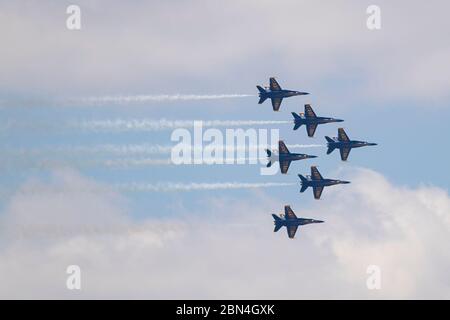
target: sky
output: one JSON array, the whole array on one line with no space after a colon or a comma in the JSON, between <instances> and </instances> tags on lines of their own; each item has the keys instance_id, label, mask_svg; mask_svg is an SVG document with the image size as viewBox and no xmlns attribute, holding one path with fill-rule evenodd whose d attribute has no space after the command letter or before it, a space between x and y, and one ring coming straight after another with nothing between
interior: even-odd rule
<instances>
[{"instance_id":1,"label":"sky","mask_svg":"<svg viewBox=\"0 0 450 320\"><path fill-rule=\"evenodd\" d=\"M450 5L445 1L347 1L196 1L38 1L0 1L0 149L0 299L28 298L246 299L449 299L450 182L448 145L450 110L449 22L447 15ZM288 175L260 175L261 165L169 165L172 131L194 120L214 121L213 129L276 129L288 145L304 145L291 150L315 155L319 158L292 163ZM351 184L326 188L320 201L314 200L310 190L300 195L298 174L308 174L310 165L317 165L324 177L351 180ZM327 156L324 136L335 136L341 124L353 139L377 142L378 146L352 150L348 162L341 162L337 151ZM280 112L273 112L269 102L259 105L256 86L267 84L270 76L275 76L283 88L311 92L307 95L283 100ZM324 220L323 224L300 227L294 240L288 239L284 230L274 234L271 213L279 213L289 204L298 216ZM294 132L291 112L302 112L305 103L310 103L318 115L345 119L344 123L319 126L314 138L308 138L303 127ZM81 8L81 30L66 29L67 8L72 3ZM69 290L66 286L68 265L80 266L82 290ZM381 10L381 30L368 30L366 7L376 4ZM369 291L367 268L373 264L381 269L381 288ZM222 121L264 121L257 125L226 125Z\"/></svg>"}]
</instances>

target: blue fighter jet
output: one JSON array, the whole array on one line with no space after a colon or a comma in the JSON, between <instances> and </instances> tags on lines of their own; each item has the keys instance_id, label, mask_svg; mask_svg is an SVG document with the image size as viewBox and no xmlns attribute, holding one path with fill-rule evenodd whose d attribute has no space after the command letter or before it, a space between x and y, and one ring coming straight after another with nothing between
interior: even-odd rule
<instances>
[{"instance_id":1,"label":"blue fighter jet","mask_svg":"<svg viewBox=\"0 0 450 320\"><path fill-rule=\"evenodd\" d=\"M376 143L371 143L363 141L350 140L343 128L338 128L338 137L332 138L326 136L327 144L328 148L327 153L328 154L332 153L335 149L340 149L341 161L346 161L352 148L357 148L367 146L376 146Z\"/></svg>"},{"instance_id":2,"label":"blue fighter jet","mask_svg":"<svg viewBox=\"0 0 450 320\"><path fill-rule=\"evenodd\" d=\"M272 214L274 221L275 226L274 233L284 226L287 228L288 237L293 239L297 230L298 226L315 223L322 223L325 221L311 219L307 218L297 218L297 217L289 205L286 205L284 208L285 214L279 216L275 214Z\"/></svg>"},{"instance_id":3,"label":"blue fighter jet","mask_svg":"<svg viewBox=\"0 0 450 320\"><path fill-rule=\"evenodd\" d=\"M319 124L323 124L337 122L343 122L344 120L327 117L318 117L313 110L310 104L305 104L304 109L304 113L297 114L292 112L294 119L295 124L293 130L297 130L300 126L305 125L306 127L306 131L309 137L313 137L317 127Z\"/></svg>"},{"instance_id":4,"label":"blue fighter jet","mask_svg":"<svg viewBox=\"0 0 450 320\"><path fill-rule=\"evenodd\" d=\"M279 163L282 174L286 174L292 161L308 159L312 158L316 158L317 156L298 153L291 153L286 146L282 140L279 140L278 144L279 146L278 151L278 155L268 149L266 149L267 156L269 161L266 167L271 167L274 161L278 161Z\"/></svg>"},{"instance_id":5,"label":"blue fighter jet","mask_svg":"<svg viewBox=\"0 0 450 320\"><path fill-rule=\"evenodd\" d=\"M272 102L273 110L275 111L279 111L283 98L294 96L303 95L307 95L310 93L291 90L283 90L274 77L270 77L270 84L269 88L264 88L258 85L257 88L259 91L259 95L260 99L258 103L261 104L267 99L270 98Z\"/></svg>"},{"instance_id":6,"label":"blue fighter jet","mask_svg":"<svg viewBox=\"0 0 450 320\"><path fill-rule=\"evenodd\" d=\"M310 186L313 190L314 198L319 200L323 191L324 187L331 186L339 184L348 184L351 182L347 181L328 179L324 179L318 170L316 166L311 166L311 175L306 177L302 175L298 175L301 181L302 186L300 192L303 193Z\"/></svg>"}]
</instances>

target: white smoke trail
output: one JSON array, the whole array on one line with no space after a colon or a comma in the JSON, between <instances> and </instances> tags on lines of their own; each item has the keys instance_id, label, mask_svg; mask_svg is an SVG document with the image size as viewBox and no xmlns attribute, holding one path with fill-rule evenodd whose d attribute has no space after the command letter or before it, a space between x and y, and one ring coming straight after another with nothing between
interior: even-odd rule
<instances>
[{"instance_id":1,"label":"white smoke trail","mask_svg":"<svg viewBox=\"0 0 450 320\"><path fill-rule=\"evenodd\" d=\"M99 167L113 169L125 169L137 167L154 166L165 166L173 164L170 158L163 159L143 158L129 159L108 159L104 160L98 159L40 159L14 159L0 162L0 170L4 172L12 171L37 170L52 170L56 168L75 167L81 169L85 169Z\"/></svg>"},{"instance_id":2,"label":"white smoke trail","mask_svg":"<svg viewBox=\"0 0 450 320\"><path fill-rule=\"evenodd\" d=\"M170 95L166 94L160 94L158 95L124 95L110 96L90 97L78 99L70 99L74 102L78 100L84 103L90 103L99 105L104 104L112 104L138 103L153 102L173 101L200 100L205 100L228 99L233 98L252 97L256 95L250 94L205 94L201 95L195 94L174 94Z\"/></svg>"},{"instance_id":3,"label":"white smoke trail","mask_svg":"<svg viewBox=\"0 0 450 320\"><path fill-rule=\"evenodd\" d=\"M54 195L58 194L65 195L76 193L85 193L85 194L101 192L110 192L114 191L123 192L179 192L224 190L243 189L274 188L272 187L291 187L297 185L296 183L254 183L232 182L223 182L221 183L157 183L153 184L149 183L128 183L99 186L94 186L81 189L76 187L65 189L61 189L56 186L42 188L39 186L32 185L20 190L14 192L17 194L32 194L39 195L43 194ZM11 195L11 190L0 187L0 198Z\"/></svg>"},{"instance_id":4,"label":"white smoke trail","mask_svg":"<svg viewBox=\"0 0 450 320\"><path fill-rule=\"evenodd\" d=\"M24 130L42 133L46 133L50 130L62 131L69 130L102 132L155 131L171 130L179 128L193 128L195 122L201 123L202 127L213 127L218 128L241 127L262 126L291 124L293 121L271 120L208 120L204 121L200 120L193 120L141 119L108 119L104 120L79 120L69 121L64 123L36 121L30 122L24 122L9 120L5 122L0 122L0 132L5 133L15 130Z\"/></svg>"},{"instance_id":5,"label":"white smoke trail","mask_svg":"<svg viewBox=\"0 0 450 320\"><path fill-rule=\"evenodd\" d=\"M121 184L114 186L119 190L123 191L144 192L167 192L186 191L209 190L241 189L252 189L259 188L278 187L293 186L297 183L251 183L229 182L224 183L190 183L186 184L180 183L165 183L151 184L141 183Z\"/></svg>"},{"instance_id":6,"label":"white smoke trail","mask_svg":"<svg viewBox=\"0 0 450 320\"><path fill-rule=\"evenodd\" d=\"M79 122L73 122L69 124L72 127L83 130L96 131L117 131L121 132L128 131L157 131L174 129L179 128L193 128L195 120L170 120L162 119L158 120L144 119L131 119L127 120L119 119L113 120L87 120ZM209 121L201 121L202 127L227 127L250 126L259 126L283 124L289 124L293 122L291 121L258 120L213 120Z\"/></svg>"},{"instance_id":7,"label":"white smoke trail","mask_svg":"<svg viewBox=\"0 0 450 320\"><path fill-rule=\"evenodd\" d=\"M176 165L191 165L189 164L174 164L170 158L164 159L140 158L128 158L124 159L115 159L102 161L98 161L97 164L103 166L110 168L124 169L129 168L138 167L153 166ZM224 158L221 162L217 162L214 158L202 158L202 164L211 166L212 165L241 165L258 164L258 161L262 161L260 163L265 165L267 162L267 157L246 157L244 158Z\"/></svg>"},{"instance_id":8,"label":"white smoke trail","mask_svg":"<svg viewBox=\"0 0 450 320\"><path fill-rule=\"evenodd\" d=\"M118 155L143 154L170 154L172 150L173 146L154 145L144 144L137 144L133 145L101 145L96 147L71 149L88 152L106 152ZM274 149L278 150L278 145L246 145L230 146L226 145L217 148L217 151L227 152L228 151L237 151ZM313 148L320 147L324 147L324 145L318 144L289 144L285 145L290 149ZM202 146L196 146L186 145L186 149L190 147L192 151L202 150Z\"/></svg>"},{"instance_id":9,"label":"white smoke trail","mask_svg":"<svg viewBox=\"0 0 450 320\"><path fill-rule=\"evenodd\" d=\"M312 148L321 147L325 147L325 145L319 144L286 144L287 148L291 149L300 148ZM276 146L271 146L271 148L278 149L278 145L274 145Z\"/></svg>"},{"instance_id":10,"label":"white smoke trail","mask_svg":"<svg viewBox=\"0 0 450 320\"><path fill-rule=\"evenodd\" d=\"M61 154L71 156L84 153L97 155L108 154L119 156L147 154L145 155L159 155L170 154L174 146L168 145L155 145L142 143L144 144L129 144L125 145L105 144L90 146L58 146L34 148L6 148L2 150L3 156L30 157L38 157L40 154L49 155ZM229 150L241 151L244 150L259 150L266 149L277 150L279 145L239 145L237 146L226 146L218 147L217 150L225 152ZM325 146L321 144L287 144L286 146L290 149L315 148ZM203 147L197 146L186 145L186 149L190 147L192 151L201 150Z\"/></svg>"},{"instance_id":11,"label":"white smoke trail","mask_svg":"<svg viewBox=\"0 0 450 320\"><path fill-rule=\"evenodd\" d=\"M110 154L118 156L123 155L148 154L170 154L171 150L174 146L165 145L167 146L146 144L142 144L117 145L111 144L103 144L90 146L74 145L59 146L32 148L6 148L2 150L3 156L8 155L18 157L30 157L34 156L37 157L41 155L49 155L56 156L54 155L71 156L83 154L100 155L106 155Z\"/></svg>"},{"instance_id":12,"label":"white smoke trail","mask_svg":"<svg viewBox=\"0 0 450 320\"><path fill-rule=\"evenodd\" d=\"M142 159L120 159L106 160L101 164L103 165L110 168L127 168L139 166L152 166L171 165L172 163L171 159L160 159L144 158Z\"/></svg>"}]
</instances>

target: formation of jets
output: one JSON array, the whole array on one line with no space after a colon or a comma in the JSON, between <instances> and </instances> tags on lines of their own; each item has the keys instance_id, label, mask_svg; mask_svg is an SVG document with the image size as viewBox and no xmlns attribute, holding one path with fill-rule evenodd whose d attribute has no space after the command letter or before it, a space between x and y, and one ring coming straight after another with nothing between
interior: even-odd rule
<instances>
[{"instance_id":1,"label":"formation of jets","mask_svg":"<svg viewBox=\"0 0 450 320\"><path fill-rule=\"evenodd\" d=\"M313 137L319 124L336 123L345 121L344 120L330 117L317 116L310 104L304 104L304 113L297 114L292 112L294 119L294 131L305 125L308 137ZM300 193L305 192L310 186L313 191L314 199L320 199L324 188L330 186L341 184L349 184L351 181L346 181L334 179L323 178L316 166L311 166L311 174L306 176L298 174L301 186ZM279 162L280 169L282 174L287 174L292 161L302 160L315 158L318 156L298 153L291 153L284 142L281 139L278 143L278 151L266 149L268 160L267 167L271 167L275 162ZM303 95L307 95L310 93L299 91L282 89L274 77L269 78L270 86L264 88L258 85L257 88L259 92L259 104L263 104L266 99L271 99L272 105L274 111L279 111L283 98ZM377 144L364 141L354 140L350 140L348 136L343 128L339 128L337 137L332 138L325 136L328 148L327 155L331 154L335 149L339 149L342 162L348 160L351 149L367 146L376 146ZM289 205L285 205L284 209L285 213L280 215L272 214L275 226L274 233L284 226L287 229L288 237L293 239L299 226L314 223L321 223L325 221L306 218L298 218Z\"/></svg>"}]
</instances>

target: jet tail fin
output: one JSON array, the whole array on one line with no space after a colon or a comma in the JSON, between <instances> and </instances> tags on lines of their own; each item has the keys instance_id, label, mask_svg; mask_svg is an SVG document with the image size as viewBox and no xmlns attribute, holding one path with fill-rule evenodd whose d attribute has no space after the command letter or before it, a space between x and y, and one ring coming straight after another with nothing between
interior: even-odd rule
<instances>
[{"instance_id":1,"label":"jet tail fin","mask_svg":"<svg viewBox=\"0 0 450 320\"><path fill-rule=\"evenodd\" d=\"M297 114L293 112L292 113L292 114L294 118L294 120L301 120L301 117ZM293 130L296 130L302 125L300 121L300 124L299 122L295 122L295 124Z\"/></svg>"},{"instance_id":2,"label":"jet tail fin","mask_svg":"<svg viewBox=\"0 0 450 320\"><path fill-rule=\"evenodd\" d=\"M273 214L272 215L273 219L274 217L275 222L281 222L282 221L281 217L277 216L279 215Z\"/></svg>"},{"instance_id":3,"label":"jet tail fin","mask_svg":"<svg viewBox=\"0 0 450 320\"><path fill-rule=\"evenodd\" d=\"M272 214L273 218L274 218L275 224L274 232L276 232L283 226L282 221L282 219L278 216L274 214Z\"/></svg>"},{"instance_id":4,"label":"jet tail fin","mask_svg":"<svg viewBox=\"0 0 450 320\"><path fill-rule=\"evenodd\" d=\"M331 145L328 146L327 154L331 154L334 151L335 147ZM326 139L328 143L333 143L334 141L333 139L327 136L325 136Z\"/></svg>"},{"instance_id":5,"label":"jet tail fin","mask_svg":"<svg viewBox=\"0 0 450 320\"><path fill-rule=\"evenodd\" d=\"M302 187L300 191L302 194L308 187L307 182L308 182L307 178L306 178L302 175L300 174L298 175L301 181L302 185Z\"/></svg>"},{"instance_id":6,"label":"jet tail fin","mask_svg":"<svg viewBox=\"0 0 450 320\"><path fill-rule=\"evenodd\" d=\"M290 114L292 114L295 120L301 120L301 117L297 114L293 112Z\"/></svg>"},{"instance_id":7,"label":"jet tail fin","mask_svg":"<svg viewBox=\"0 0 450 320\"><path fill-rule=\"evenodd\" d=\"M265 89L258 85L259 86L256 86L259 92L260 99L259 100L258 104L262 104L268 97L267 95L267 91Z\"/></svg>"},{"instance_id":8,"label":"jet tail fin","mask_svg":"<svg viewBox=\"0 0 450 320\"><path fill-rule=\"evenodd\" d=\"M276 224L274 230L274 232L276 232L281 229L281 227L284 225L280 224Z\"/></svg>"},{"instance_id":9,"label":"jet tail fin","mask_svg":"<svg viewBox=\"0 0 450 320\"><path fill-rule=\"evenodd\" d=\"M265 89L258 85L256 86L260 94L266 94L267 93Z\"/></svg>"},{"instance_id":10,"label":"jet tail fin","mask_svg":"<svg viewBox=\"0 0 450 320\"><path fill-rule=\"evenodd\" d=\"M306 183L308 181L307 178L306 179L303 175L299 174L298 175L302 183Z\"/></svg>"},{"instance_id":11,"label":"jet tail fin","mask_svg":"<svg viewBox=\"0 0 450 320\"><path fill-rule=\"evenodd\" d=\"M331 154L335 149L334 147L328 147L327 154Z\"/></svg>"},{"instance_id":12,"label":"jet tail fin","mask_svg":"<svg viewBox=\"0 0 450 320\"><path fill-rule=\"evenodd\" d=\"M266 166L268 168L272 166L272 161L271 157L272 155L272 151L268 149L266 149L267 156L269 159L269 160Z\"/></svg>"}]
</instances>

